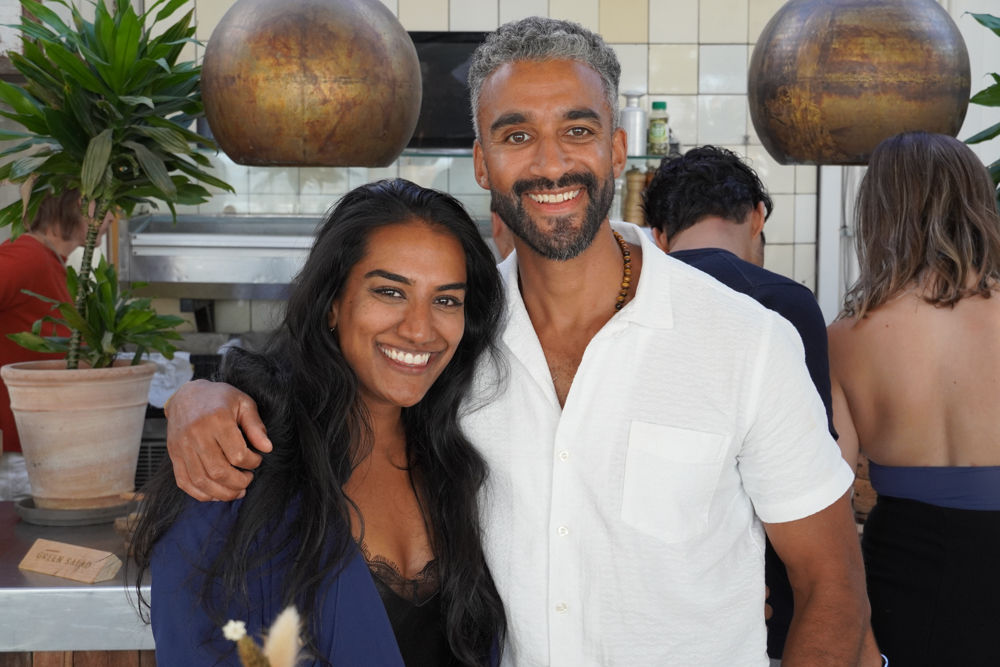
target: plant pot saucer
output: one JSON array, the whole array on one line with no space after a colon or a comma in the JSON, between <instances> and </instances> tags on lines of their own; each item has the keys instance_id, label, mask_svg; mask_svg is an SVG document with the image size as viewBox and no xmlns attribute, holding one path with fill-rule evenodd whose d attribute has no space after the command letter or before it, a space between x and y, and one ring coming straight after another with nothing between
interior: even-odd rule
<instances>
[{"instance_id":1,"label":"plant pot saucer","mask_svg":"<svg viewBox=\"0 0 1000 667\"><path fill-rule=\"evenodd\" d=\"M93 525L111 523L117 518L129 515L128 503L114 506L94 509L61 510L36 508L33 498L29 497L15 502L15 510L22 520L29 524L58 527Z\"/></svg>"}]
</instances>

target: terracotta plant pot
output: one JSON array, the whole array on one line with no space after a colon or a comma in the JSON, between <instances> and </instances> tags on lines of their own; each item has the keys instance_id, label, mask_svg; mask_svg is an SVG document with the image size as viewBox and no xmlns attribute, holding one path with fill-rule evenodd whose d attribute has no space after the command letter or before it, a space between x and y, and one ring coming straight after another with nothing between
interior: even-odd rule
<instances>
[{"instance_id":1,"label":"terracotta plant pot","mask_svg":"<svg viewBox=\"0 0 1000 667\"><path fill-rule=\"evenodd\" d=\"M116 362L113 368L66 370L64 360L12 363L0 369L0 376L7 385L24 455L35 505L47 509L92 509L122 504L120 494L134 491L134 480L149 389L156 366L148 360L132 367L129 361Z\"/></svg>"}]
</instances>

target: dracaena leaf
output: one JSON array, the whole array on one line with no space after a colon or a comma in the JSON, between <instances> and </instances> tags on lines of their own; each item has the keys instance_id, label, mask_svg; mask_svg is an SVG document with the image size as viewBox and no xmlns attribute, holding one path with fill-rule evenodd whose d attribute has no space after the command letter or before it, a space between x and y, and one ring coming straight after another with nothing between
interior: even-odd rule
<instances>
[{"instance_id":1,"label":"dracaena leaf","mask_svg":"<svg viewBox=\"0 0 1000 667\"><path fill-rule=\"evenodd\" d=\"M76 298L78 290L78 277L76 271L72 266L67 266L67 285L68 293L74 298Z\"/></svg>"},{"instance_id":2,"label":"dracaena leaf","mask_svg":"<svg viewBox=\"0 0 1000 667\"><path fill-rule=\"evenodd\" d=\"M87 132L88 136L92 137L99 132L92 116L92 103L81 86L70 83L65 86L64 95L66 102L66 110L73 115L82 128Z\"/></svg>"},{"instance_id":3,"label":"dracaena leaf","mask_svg":"<svg viewBox=\"0 0 1000 667\"><path fill-rule=\"evenodd\" d=\"M119 99L124 102L131 105L145 105L152 109L156 108L152 98L145 96L120 96Z\"/></svg>"},{"instance_id":4,"label":"dracaena leaf","mask_svg":"<svg viewBox=\"0 0 1000 667\"><path fill-rule=\"evenodd\" d=\"M9 52L8 56L11 62L28 81L28 86L33 86L36 90L45 91L58 96L61 92L63 87L62 77L58 73L52 74L37 63L15 52ZM51 97L45 100L52 104ZM37 99L38 94L32 93Z\"/></svg>"},{"instance_id":5,"label":"dracaena leaf","mask_svg":"<svg viewBox=\"0 0 1000 667\"><path fill-rule=\"evenodd\" d=\"M970 13L975 20L985 27L993 31L998 36L1000 36L1000 17L987 14Z\"/></svg>"},{"instance_id":6,"label":"dracaena leaf","mask_svg":"<svg viewBox=\"0 0 1000 667\"><path fill-rule=\"evenodd\" d=\"M0 81L0 99L14 109L17 114L41 117L43 116L42 105L36 100L22 87L4 81Z\"/></svg>"},{"instance_id":7,"label":"dracaena leaf","mask_svg":"<svg viewBox=\"0 0 1000 667\"><path fill-rule=\"evenodd\" d=\"M47 157L31 156L15 160L12 164L9 179L17 181L20 179L25 178L46 161Z\"/></svg>"},{"instance_id":8,"label":"dracaena leaf","mask_svg":"<svg viewBox=\"0 0 1000 667\"><path fill-rule=\"evenodd\" d=\"M95 190L105 174L112 148L113 131L108 128L90 140L83 163L81 175L82 193L85 198L91 198Z\"/></svg>"},{"instance_id":9,"label":"dracaena leaf","mask_svg":"<svg viewBox=\"0 0 1000 667\"><path fill-rule=\"evenodd\" d=\"M21 0L22 6L35 17L54 28L60 34L70 33L70 29L55 12L32 0Z\"/></svg>"},{"instance_id":10,"label":"dracaena leaf","mask_svg":"<svg viewBox=\"0 0 1000 667\"><path fill-rule=\"evenodd\" d=\"M37 145L37 141L33 140L29 140L2 151L0 151L0 158L16 154L29 149Z\"/></svg>"},{"instance_id":11,"label":"dracaena leaf","mask_svg":"<svg viewBox=\"0 0 1000 667\"><path fill-rule=\"evenodd\" d=\"M87 150L87 135L71 115L57 109L47 108L44 111L45 118L51 134L63 147L67 151L79 159L83 158Z\"/></svg>"},{"instance_id":12,"label":"dracaena leaf","mask_svg":"<svg viewBox=\"0 0 1000 667\"><path fill-rule=\"evenodd\" d=\"M166 152L173 153L188 154L193 151L187 142L181 134L169 128L161 127L140 126L131 127L137 132L153 140L163 148Z\"/></svg>"},{"instance_id":13,"label":"dracaena leaf","mask_svg":"<svg viewBox=\"0 0 1000 667\"><path fill-rule=\"evenodd\" d=\"M30 40L22 40L23 57L28 61L54 78L61 80L62 78L61 72L51 63L36 43Z\"/></svg>"},{"instance_id":14,"label":"dracaena leaf","mask_svg":"<svg viewBox=\"0 0 1000 667\"><path fill-rule=\"evenodd\" d=\"M31 38L48 43L55 42L60 38L57 34L40 24L30 20L24 16L20 25L16 27Z\"/></svg>"},{"instance_id":15,"label":"dracaena leaf","mask_svg":"<svg viewBox=\"0 0 1000 667\"><path fill-rule=\"evenodd\" d=\"M169 199L176 196L176 187L170 178L163 160L143 145L132 141L125 141L122 145L133 150L142 170L152 183L156 187Z\"/></svg>"},{"instance_id":16,"label":"dracaena leaf","mask_svg":"<svg viewBox=\"0 0 1000 667\"><path fill-rule=\"evenodd\" d=\"M95 38L95 45L107 60L112 58L115 50L115 28L114 21L101 2L97 7L95 11L94 32Z\"/></svg>"},{"instance_id":17,"label":"dracaena leaf","mask_svg":"<svg viewBox=\"0 0 1000 667\"><path fill-rule=\"evenodd\" d=\"M142 29L137 16L132 8L131 3L126 3L124 11L119 12L120 21L116 29L114 59L113 65L116 79L120 86L127 80L127 72L129 68L133 67L136 61L139 49L139 43Z\"/></svg>"},{"instance_id":18,"label":"dracaena leaf","mask_svg":"<svg viewBox=\"0 0 1000 667\"><path fill-rule=\"evenodd\" d=\"M966 140L965 143L972 144L980 143L994 138L1000 135L1000 122L974 135Z\"/></svg>"},{"instance_id":19,"label":"dracaena leaf","mask_svg":"<svg viewBox=\"0 0 1000 667\"><path fill-rule=\"evenodd\" d=\"M75 308L73 304L67 303L61 303L59 306L59 311L63 318L71 328L81 332L85 337L91 331L86 321Z\"/></svg>"},{"instance_id":20,"label":"dracaena leaf","mask_svg":"<svg viewBox=\"0 0 1000 667\"><path fill-rule=\"evenodd\" d=\"M45 51L52 61L87 90L110 97L112 92L92 73L87 65L77 56L69 52L60 44L53 43L46 45Z\"/></svg>"},{"instance_id":21,"label":"dracaena leaf","mask_svg":"<svg viewBox=\"0 0 1000 667\"><path fill-rule=\"evenodd\" d=\"M48 127L44 120L44 117L41 117L32 115L16 114L0 111L0 116L8 118L18 123L30 132L40 135L48 135Z\"/></svg>"},{"instance_id":22,"label":"dracaena leaf","mask_svg":"<svg viewBox=\"0 0 1000 667\"><path fill-rule=\"evenodd\" d=\"M160 11L157 13L155 21L158 22L164 20L173 14L178 9L191 0L172 0Z\"/></svg>"},{"instance_id":23,"label":"dracaena leaf","mask_svg":"<svg viewBox=\"0 0 1000 667\"><path fill-rule=\"evenodd\" d=\"M7 337L22 347L35 352L45 353L56 352L60 350L53 349L50 342L38 334L31 332L22 332L24 333L8 334Z\"/></svg>"},{"instance_id":24,"label":"dracaena leaf","mask_svg":"<svg viewBox=\"0 0 1000 667\"><path fill-rule=\"evenodd\" d=\"M22 293L33 297L40 300L57 306L63 303L59 300L48 297L38 294L30 290L22 289L21 291Z\"/></svg>"},{"instance_id":25,"label":"dracaena leaf","mask_svg":"<svg viewBox=\"0 0 1000 667\"><path fill-rule=\"evenodd\" d=\"M188 142L196 143L206 141L205 138L192 131L182 123L178 122L174 119L167 119L156 115L148 116L146 120L151 126L170 129L178 133Z\"/></svg>"},{"instance_id":26,"label":"dracaena leaf","mask_svg":"<svg viewBox=\"0 0 1000 667\"><path fill-rule=\"evenodd\" d=\"M8 141L26 138L34 138L35 135L20 132L5 130L0 130L0 141Z\"/></svg>"},{"instance_id":27,"label":"dracaena leaf","mask_svg":"<svg viewBox=\"0 0 1000 667\"><path fill-rule=\"evenodd\" d=\"M995 107L1000 105L1000 83L996 83L971 97L970 102L979 105Z\"/></svg>"}]
</instances>

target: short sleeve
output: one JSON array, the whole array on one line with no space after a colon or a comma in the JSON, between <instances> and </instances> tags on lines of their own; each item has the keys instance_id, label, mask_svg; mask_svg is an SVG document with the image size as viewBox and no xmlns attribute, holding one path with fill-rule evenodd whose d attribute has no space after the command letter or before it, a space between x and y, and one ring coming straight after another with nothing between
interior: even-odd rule
<instances>
[{"instance_id":1,"label":"short sleeve","mask_svg":"<svg viewBox=\"0 0 1000 667\"><path fill-rule=\"evenodd\" d=\"M806 367L802 342L793 326L782 317L769 312L770 326L765 328L757 363L755 387L749 402L749 424L737 459L744 487L753 502L757 514L765 523L781 523L804 518L830 506L844 494L854 481L854 471L843 459L839 448L829 433L825 409Z\"/></svg>"}]
</instances>

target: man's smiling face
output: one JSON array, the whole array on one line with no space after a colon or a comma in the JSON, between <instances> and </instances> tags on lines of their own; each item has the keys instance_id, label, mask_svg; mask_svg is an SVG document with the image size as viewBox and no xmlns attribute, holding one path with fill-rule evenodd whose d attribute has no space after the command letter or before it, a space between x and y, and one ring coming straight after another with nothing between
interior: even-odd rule
<instances>
[{"instance_id":1,"label":"man's smiling face","mask_svg":"<svg viewBox=\"0 0 1000 667\"><path fill-rule=\"evenodd\" d=\"M491 190L497 213L518 237L540 256L556 260L570 260L589 247L610 209L614 193L614 179L622 173L626 158L625 132L615 129L600 75L584 63L568 60L519 61L503 65L488 76L480 92L477 119L482 137L474 149L476 176L480 185Z\"/></svg>"}]
</instances>

